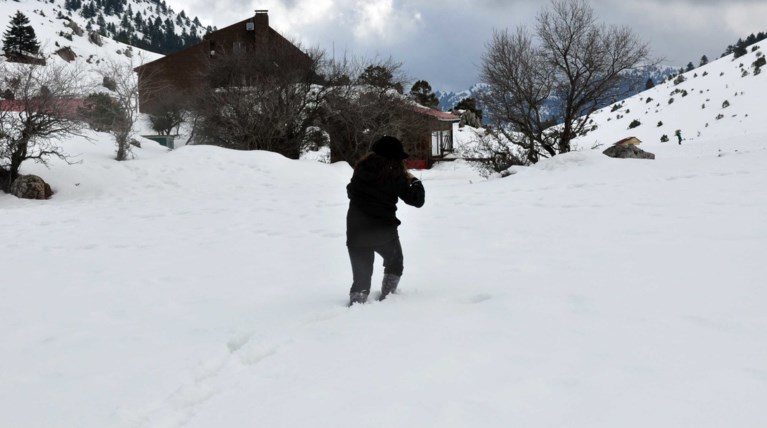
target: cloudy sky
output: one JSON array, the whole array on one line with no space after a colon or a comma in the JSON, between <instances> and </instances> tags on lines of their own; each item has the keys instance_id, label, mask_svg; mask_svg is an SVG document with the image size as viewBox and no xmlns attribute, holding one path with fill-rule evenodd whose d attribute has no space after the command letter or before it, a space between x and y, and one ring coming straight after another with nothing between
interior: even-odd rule
<instances>
[{"instance_id":1,"label":"cloudy sky","mask_svg":"<svg viewBox=\"0 0 767 428\"><path fill-rule=\"evenodd\" d=\"M463 90L478 82L478 69L481 57L494 29L515 28L521 25L532 26L537 12L547 2L535 0L221 0L167 0L177 13L184 10L192 16L198 16L204 24L223 27L247 18L257 9L269 10L270 25L288 38L299 41L306 47L318 47L338 57L345 53L368 58L391 58L403 64L403 71L412 80L425 79L437 90ZM591 0L591 4L600 20L606 23L630 27L651 46L653 56L665 58L664 64L682 66L692 61L696 66L704 53L712 60L719 57L728 45L749 34L767 30L767 0Z\"/></svg>"}]
</instances>

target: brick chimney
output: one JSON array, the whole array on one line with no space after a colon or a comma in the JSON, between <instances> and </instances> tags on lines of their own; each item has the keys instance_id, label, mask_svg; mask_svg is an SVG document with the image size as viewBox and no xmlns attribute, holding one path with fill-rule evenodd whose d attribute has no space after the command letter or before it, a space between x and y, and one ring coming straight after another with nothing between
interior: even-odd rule
<instances>
[{"instance_id":1,"label":"brick chimney","mask_svg":"<svg viewBox=\"0 0 767 428\"><path fill-rule=\"evenodd\" d=\"M268 10L255 10L254 22L255 26L256 37L259 37L259 35L264 35L268 32L269 24Z\"/></svg>"}]
</instances>

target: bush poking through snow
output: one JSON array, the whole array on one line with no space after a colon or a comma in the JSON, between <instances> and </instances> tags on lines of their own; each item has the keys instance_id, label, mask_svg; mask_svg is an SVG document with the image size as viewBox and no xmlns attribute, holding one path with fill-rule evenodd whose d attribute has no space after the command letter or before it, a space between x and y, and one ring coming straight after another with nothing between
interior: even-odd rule
<instances>
[{"instance_id":1,"label":"bush poking through snow","mask_svg":"<svg viewBox=\"0 0 767 428\"><path fill-rule=\"evenodd\" d=\"M767 64L767 61L764 56L762 56L752 63L752 67L754 68L754 75L758 75L761 71L761 67Z\"/></svg>"},{"instance_id":2,"label":"bush poking through snow","mask_svg":"<svg viewBox=\"0 0 767 428\"><path fill-rule=\"evenodd\" d=\"M635 128L641 125L641 123L639 120L635 119L629 124L628 128L631 129Z\"/></svg>"},{"instance_id":3,"label":"bush poking through snow","mask_svg":"<svg viewBox=\"0 0 767 428\"><path fill-rule=\"evenodd\" d=\"M78 113L89 126L92 129L99 132L109 132L115 122L121 120L119 113L119 109L115 100L106 93L101 92L90 94L85 98L84 106L78 109Z\"/></svg>"},{"instance_id":4,"label":"bush poking through snow","mask_svg":"<svg viewBox=\"0 0 767 428\"><path fill-rule=\"evenodd\" d=\"M111 91L115 91L117 87L117 85L116 81L112 78L108 76L103 76L102 86Z\"/></svg>"}]
</instances>

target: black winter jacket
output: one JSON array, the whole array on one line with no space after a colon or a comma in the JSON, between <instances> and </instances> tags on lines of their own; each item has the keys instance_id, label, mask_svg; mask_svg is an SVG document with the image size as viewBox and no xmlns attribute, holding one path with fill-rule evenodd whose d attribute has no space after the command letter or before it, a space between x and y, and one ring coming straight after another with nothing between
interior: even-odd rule
<instances>
[{"instance_id":1,"label":"black winter jacket","mask_svg":"<svg viewBox=\"0 0 767 428\"><path fill-rule=\"evenodd\" d=\"M347 194L350 200L347 216L347 246L374 246L384 244L398 238L397 228L401 223L395 214L398 198L407 204L419 208L425 204L425 191L421 182L415 178L410 179L403 177L383 181L379 179L379 172L371 168L370 163L363 162L356 169L350 182L347 186Z\"/></svg>"}]
</instances>

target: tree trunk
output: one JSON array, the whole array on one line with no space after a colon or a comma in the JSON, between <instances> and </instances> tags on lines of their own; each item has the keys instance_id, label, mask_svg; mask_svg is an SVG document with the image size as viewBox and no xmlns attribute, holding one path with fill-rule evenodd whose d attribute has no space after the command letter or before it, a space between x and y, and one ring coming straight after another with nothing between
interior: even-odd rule
<instances>
[{"instance_id":1,"label":"tree trunk","mask_svg":"<svg viewBox=\"0 0 767 428\"><path fill-rule=\"evenodd\" d=\"M23 161L27 159L27 154L29 141L28 137L23 136L17 143L16 146L11 155L11 163L9 171L11 184L19 175L19 172L18 172Z\"/></svg>"},{"instance_id":2,"label":"tree trunk","mask_svg":"<svg viewBox=\"0 0 767 428\"><path fill-rule=\"evenodd\" d=\"M127 135L123 136L124 135L117 135L116 138L117 147L118 147L117 151L116 160L119 161L123 161L127 160L130 149L129 144L127 140Z\"/></svg>"}]
</instances>

